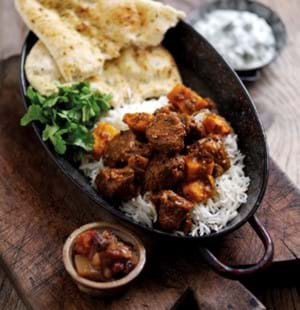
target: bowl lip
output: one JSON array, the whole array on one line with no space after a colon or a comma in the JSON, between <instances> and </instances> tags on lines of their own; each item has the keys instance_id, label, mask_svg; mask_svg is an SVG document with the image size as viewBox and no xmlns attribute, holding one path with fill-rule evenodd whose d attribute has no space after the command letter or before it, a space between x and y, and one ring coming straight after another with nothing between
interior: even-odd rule
<instances>
[{"instance_id":1,"label":"bowl lip","mask_svg":"<svg viewBox=\"0 0 300 310\"><path fill-rule=\"evenodd\" d=\"M143 270L146 262L146 250L141 240L131 232L123 227L119 225L106 222L99 221L83 225L72 232L66 240L63 249L63 261L65 269L72 278L76 283L84 286L89 288L101 290L108 290L117 288L128 284L134 280ZM82 233L92 229L109 229L116 233L117 236L122 240L121 234L126 235L127 239L131 241L128 242L133 245L135 250L138 252L139 258L138 263L132 271L124 277L120 279L107 282L99 282L90 280L83 277L79 276L75 268L74 263L72 258L73 254L73 249L75 241L78 235L82 234Z\"/></svg>"},{"instance_id":2,"label":"bowl lip","mask_svg":"<svg viewBox=\"0 0 300 310\"><path fill-rule=\"evenodd\" d=\"M276 49L276 53L274 55L271 60L258 66L250 68L236 68L230 65L238 74L243 74L251 72L259 71L270 65L272 63L280 56L287 44L288 39L288 35L286 26L282 19L277 12L268 6L260 2L252 0L242 0L246 3L253 4L264 9L268 11L277 18L282 27L284 35L284 43L280 49ZM186 21L198 32L194 27L195 23L196 23L196 19L199 19L199 14L201 10L204 10L214 6L215 5L220 5L220 2L226 3L232 0L214 0L214 1L206 3L201 4L188 15ZM226 8L223 7L219 9L226 10L230 10L230 9L234 10L235 9L230 7ZM245 11L258 15L255 11L247 10ZM268 22L265 18L261 17L266 21L273 31L273 27Z\"/></svg>"},{"instance_id":3,"label":"bowl lip","mask_svg":"<svg viewBox=\"0 0 300 310\"><path fill-rule=\"evenodd\" d=\"M264 168L262 178L262 184L256 200L248 214L242 219L238 221L232 226L226 226L221 230L217 232L212 232L211 234L202 236L186 236L165 232L154 227L149 227L135 221L127 216L119 210L113 207L110 203L105 200L96 192L87 191L72 172L65 169L64 164L72 165L67 160L54 153L48 143L43 141L36 122L32 124L38 138L46 151L55 163L68 178L81 190L96 203L115 216L129 224L162 238L167 238L180 241L186 240L185 241L201 243L205 244L210 241L218 239L238 229L242 226L254 215L261 203L266 190L269 172L269 164L268 147L265 134L264 129L258 116L257 110L244 84L243 84L234 70L203 36L196 31L191 25L181 20L180 24L187 28L196 35L198 36L217 54L220 59L237 80L247 97L250 103L250 109L255 115L261 129L261 134L264 141L264 155L262 159L264 162ZM20 71L19 70L21 94L23 99L24 106L27 110L29 105L26 96L26 87L27 81L25 71L25 64L26 58L30 50L28 50L28 46L32 40L39 40L34 33L30 31L24 42L21 54Z\"/></svg>"}]
</instances>

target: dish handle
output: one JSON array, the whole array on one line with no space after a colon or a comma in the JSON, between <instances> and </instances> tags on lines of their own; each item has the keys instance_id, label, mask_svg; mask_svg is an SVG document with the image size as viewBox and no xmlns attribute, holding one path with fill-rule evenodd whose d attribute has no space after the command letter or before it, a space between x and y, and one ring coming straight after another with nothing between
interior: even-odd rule
<instances>
[{"instance_id":1,"label":"dish handle","mask_svg":"<svg viewBox=\"0 0 300 310\"><path fill-rule=\"evenodd\" d=\"M262 224L260 222L255 215L248 220L253 229L257 234L262 242L264 246L265 251L263 257L255 264L248 267L234 267L226 265L219 260L209 249L205 247L201 247L200 251L204 259L216 272L225 277L231 279L238 280L245 276L250 275L257 272L262 270L268 266L269 266L272 261L274 254L274 248L273 243L269 234Z\"/></svg>"}]
</instances>

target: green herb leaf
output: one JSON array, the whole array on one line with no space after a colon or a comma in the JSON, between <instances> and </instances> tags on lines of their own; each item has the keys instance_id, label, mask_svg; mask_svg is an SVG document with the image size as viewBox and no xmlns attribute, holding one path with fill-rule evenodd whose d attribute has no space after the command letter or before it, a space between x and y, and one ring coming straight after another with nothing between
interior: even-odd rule
<instances>
[{"instance_id":1,"label":"green herb leaf","mask_svg":"<svg viewBox=\"0 0 300 310\"><path fill-rule=\"evenodd\" d=\"M53 97L53 95L49 97L45 100L45 101L43 105L45 106L43 107L48 107L50 108L55 106L58 102L60 98L61 97L59 97L55 95Z\"/></svg>"},{"instance_id":2,"label":"green herb leaf","mask_svg":"<svg viewBox=\"0 0 300 310\"><path fill-rule=\"evenodd\" d=\"M44 124L45 123L47 122L47 118L45 117L43 113L43 109L41 106L34 104L30 106L27 112L22 118L20 122L21 124L21 126L26 126L33 121L38 121Z\"/></svg>"},{"instance_id":3,"label":"green herb leaf","mask_svg":"<svg viewBox=\"0 0 300 310\"><path fill-rule=\"evenodd\" d=\"M56 125L51 125L53 126L47 125L46 124L46 128L43 131L42 137L43 141L46 141L52 137L59 131L59 127Z\"/></svg>"},{"instance_id":4,"label":"green herb leaf","mask_svg":"<svg viewBox=\"0 0 300 310\"><path fill-rule=\"evenodd\" d=\"M66 142L63 138L59 131L57 133L53 135L50 139L53 145L55 150L58 154L63 155L65 154L67 149Z\"/></svg>"},{"instance_id":5,"label":"green herb leaf","mask_svg":"<svg viewBox=\"0 0 300 310\"><path fill-rule=\"evenodd\" d=\"M45 99L45 97L44 97L37 92L30 86L27 90L27 94L26 95L30 100L32 104L38 105L42 105L44 103Z\"/></svg>"},{"instance_id":6,"label":"green herb leaf","mask_svg":"<svg viewBox=\"0 0 300 310\"><path fill-rule=\"evenodd\" d=\"M87 128L83 126L80 126L73 124L70 129L68 137L68 144L74 145L80 147L86 151L91 151L93 148L94 140L93 136Z\"/></svg>"},{"instance_id":7,"label":"green herb leaf","mask_svg":"<svg viewBox=\"0 0 300 310\"><path fill-rule=\"evenodd\" d=\"M67 152L68 147L72 150L74 158L80 158L82 151L90 151L93 149L94 139L92 133L92 129L102 112L107 112L110 108L110 102L113 96L92 91L89 83L83 82L70 86L60 86L57 93L52 94L49 96L43 96L30 86L27 91L27 96L31 103L27 112L21 120L21 125L24 126L33 121L38 121L45 125L42 137L44 141L50 140L53 145L56 152L62 155Z\"/></svg>"}]
</instances>

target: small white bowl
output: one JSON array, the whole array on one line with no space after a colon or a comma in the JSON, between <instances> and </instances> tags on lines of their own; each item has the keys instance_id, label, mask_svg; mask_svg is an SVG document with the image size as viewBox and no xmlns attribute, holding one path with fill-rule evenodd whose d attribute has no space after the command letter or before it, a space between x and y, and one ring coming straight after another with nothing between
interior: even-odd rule
<instances>
[{"instance_id":1,"label":"small white bowl","mask_svg":"<svg viewBox=\"0 0 300 310\"><path fill-rule=\"evenodd\" d=\"M63 262L66 270L81 291L90 295L106 297L117 294L126 289L133 280L140 274L144 267L146 260L146 251L144 246L140 239L126 229L118 225L102 222L95 222L83 226L77 229L69 236L64 245L63 250ZM139 258L138 263L130 273L124 277L120 279L108 282L96 282L79 276L75 268L73 258L73 250L75 241L78 235L83 234L81 233L93 229L101 231L107 229L111 230L121 240L132 245L137 253Z\"/></svg>"}]
</instances>

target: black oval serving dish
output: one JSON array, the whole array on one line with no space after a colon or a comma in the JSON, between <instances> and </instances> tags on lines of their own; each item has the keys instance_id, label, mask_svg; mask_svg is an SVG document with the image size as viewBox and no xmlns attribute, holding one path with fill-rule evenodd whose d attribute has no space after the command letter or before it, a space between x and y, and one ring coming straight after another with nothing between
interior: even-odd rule
<instances>
[{"instance_id":1,"label":"black oval serving dish","mask_svg":"<svg viewBox=\"0 0 300 310\"><path fill-rule=\"evenodd\" d=\"M260 77L260 71L273 62L280 54L286 45L287 43L287 33L286 28L283 22L277 13L268 7L261 3L255 1L249 0L217 0L203 5L202 5L197 9L192 11L192 12L188 17L188 22L193 25L201 18L203 18L206 14L215 10L228 10L247 11L253 13L266 20L267 23L271 26L276 42L276 53L273 59L269 62L260 66L251 69L243 70L236 70L241 79L246 82L252 82L258 80Z\"/></svg>"},{"instance_id":2,"label":"black oval serving dish","mask_svg":"<svg viewBox=\"0 0 300 310\"><path fill-rule=\"evenodd\" d=\"M267 265L272 260L273 248L272 242L267 233L257 220L254 214L260 205L266 189L268 174L268 155L265 135L254 105L247 91L235 73L209 43L190 26L184 22L180 22L176 27L168 31L163 44L173 55L177 63L185 84L204 96L209 96L217 102L220 113L230 121L239 138L239 147L245 156L246 174L252 179L248 192L248 201L240 207L238 216L230 222L223 230L201 237L181 236L146 227L140 224L135 223L115 207L103 199L91 186L87 178L83 176L75 166L64 158L56 154L50 144L43 142L41 136L41 129L37 123L33 125L37 135L49 154L61 169L79 188L83 192L101 206L117 217L129 223L161 237L187 241L197 241L201 246L203 256L214 269L225 276L233 278L252 273ZM226 235L242 226L249 221L265 245L266 253L259 263L247 269L234 269L221 263L206 247L212 240ZM26 57L38 38L31 32L27 38L23 47L20 68L21 90L26 110L29 104L25 95L28 84L24 71Z\"/></svg>"}]
</instances>

